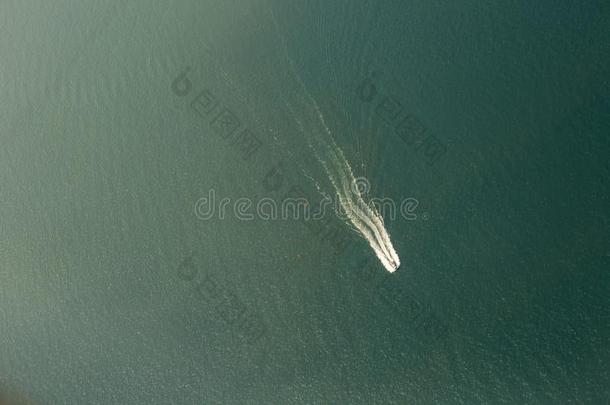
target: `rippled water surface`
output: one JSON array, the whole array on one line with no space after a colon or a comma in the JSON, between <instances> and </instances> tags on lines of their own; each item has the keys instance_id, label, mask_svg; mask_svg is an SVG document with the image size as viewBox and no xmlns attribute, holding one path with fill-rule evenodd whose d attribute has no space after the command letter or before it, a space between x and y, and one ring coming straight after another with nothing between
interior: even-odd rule
<instances>
[{"instance_id":1,"label":"rippled water surface","mask_svg":"<svg viewBox=\"0 0 610 405\"><path fill-rule=\"evenodd\" d=\"M465 403L607 403L610 399L608 327L610 317L609 168L608 8L606 2L543 2L332 1L291 2L256 0L233 2L191 1L4 1L0 6L0 387L13 395L48 404L121 403ZM255 204L305 197L309 209L326 197L335 198L335 188L310 143L331 134L369 198L395 206L395 212L380 210L402 265L396 273L388 273L350 223L329 208L321 220L264 217ZM240 197L254 204L239 212Z\"/></svg>"}]
</instances>

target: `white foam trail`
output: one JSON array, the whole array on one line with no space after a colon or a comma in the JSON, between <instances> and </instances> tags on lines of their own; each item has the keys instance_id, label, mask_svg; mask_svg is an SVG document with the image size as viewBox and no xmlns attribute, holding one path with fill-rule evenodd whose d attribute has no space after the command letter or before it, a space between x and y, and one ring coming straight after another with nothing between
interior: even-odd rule
<instances>
[{"instance_id":1,"label":"white foam trail","mask_svg":"<svg viewBox=\"0 0 610 405\"><path fill-rule=\"evenodd\" d=\"M376 209L365 202L364 197L357 186L356 179L349 164L342 151L336 144L329 132L330 145L327 143L327 154L333 167L320 158L335 189L340 204L352 224L369 244L387 271L394 272L399 268L401 263L397 253L394 248L389 235L383 223L383 219Z\"/></svg>"},{"instance_id":2,"label":"white foam trail","mask_svg":"<svg viewBox=\"0 0 610 405\"><path fill-rule=\"evenodd\" d=\"M336 143L316 101L309 92L297 71L292 60L288 54L285 38L280 35L284 54L292 72L308 100L301 100L303 104L303 113L309 107L313 106L317 120L318 128L306 128L288 102L287 106L308 142L309 147L313 150L316 157L324 167L335 190L338 199L349 220L358 232L369 244L387 271L393 273L400 267L401 263L397 253L394 248L389 235L384 225L383 219L374 206L368 204L364 201L364 197L358 188L352 169L343 152ZM270 10L277 33L280 33L278 25L272 10Z\"/></svg>"},{"instance_id":3,"label":"white foam trail","mask_svg":"<svg viewBox=\"0 0 610 405\"><path fill-rule=\"evenodd\" d=\"M397 253L394 248L389 235L384 225L383 219L374 206L367 204L357 185L356 179L349 163L335 141L316 102L308 92L304 89L317 113L321 130L313 128L306 130L303 124L289 104L287 105L300 128L302 133L307 135L308 144L325 170L335 190L339 202L347 217L356 230L368 243L386 270L392 273L399 268L401 263Z\"/></svg>"}]
</instances>

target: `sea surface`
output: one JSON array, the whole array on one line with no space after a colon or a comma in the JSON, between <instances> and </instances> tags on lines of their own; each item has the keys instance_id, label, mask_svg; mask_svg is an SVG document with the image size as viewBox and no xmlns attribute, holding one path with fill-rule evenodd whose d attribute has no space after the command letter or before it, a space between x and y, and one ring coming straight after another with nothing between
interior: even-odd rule
<instances>
[{"instance_id":1,"label":"sea surface","mask_svg":"<svg viewBox=\"0 0 610 405\"><path fill-rule=\"evenodd\" d=\"M0 393L42 404L599 404L610 403L610 83L610 9L608 1L319 1L135 1L1 0L0 11ZM378 198L396 209L384 212L384 223L402 263L394 274L386 271L366 241L331 207L318 219L261 215L290 198L306 198L306 209L337 195L319 151L322 142L342 153L367 198Z\"/></svg>"}]
</instances>

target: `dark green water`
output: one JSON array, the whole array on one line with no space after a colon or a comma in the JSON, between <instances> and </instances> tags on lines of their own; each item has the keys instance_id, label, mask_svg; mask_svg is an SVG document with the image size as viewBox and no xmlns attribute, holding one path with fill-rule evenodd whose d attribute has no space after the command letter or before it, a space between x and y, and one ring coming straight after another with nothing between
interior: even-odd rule
<instances>
[{"instance_id":1,"label":"dark green water","mask_svg":"<svg viewBox=\"0 0 610 405\"><path fill-rule=\"evenodd\" d=\"M213 403L600 404L609 403L610 319L609 176L610 138L609 57L610 11L605 1L576 2L368 1L114 2L2 1L0 16L0 386L36 403L62 404ZM367 243L330 211L321 221L241 219L230 209L220 217L220 199L279 200L303 195L312 202L335 191L310 144L329 135L321 129L322 118L358 178L367 178L370 195L394 201L418 201L408 215L384 219L403 266L394 274L387 273ZM215 215L203 220L195 207L214 190Z\"/></svg>"}]
</instances>

